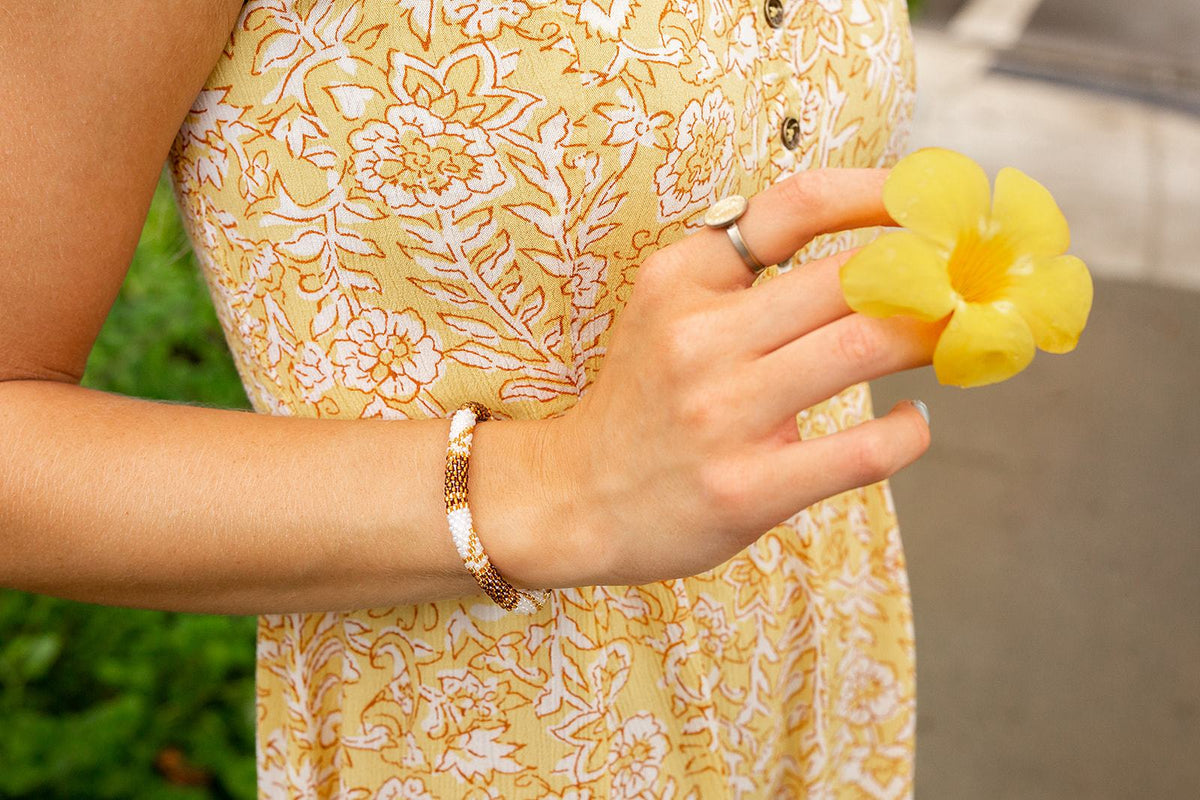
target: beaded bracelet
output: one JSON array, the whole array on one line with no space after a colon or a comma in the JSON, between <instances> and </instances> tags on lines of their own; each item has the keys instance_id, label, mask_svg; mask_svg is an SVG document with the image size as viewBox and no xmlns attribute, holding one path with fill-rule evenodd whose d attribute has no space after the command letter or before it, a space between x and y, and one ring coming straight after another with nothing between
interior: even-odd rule
<instances>
[{"instance_id":1,"label":"beaded bracelet","mask_svg":"<svg viewBox=\"0 0 1200 800\"><path fill-rule=\"evenodd\" d=\"M452 416L448 444L445 477L445 498L449 528L455 545L467 568L487 595L501 607L516 614L533 614L541 608L549 597L547 590L522 590L511 585L498 573L490 562L475 531L467 501L468 464L474 428L478 421L492 419L492 414L487 407L477 401L466 401Z\"/></svg>"}]
</instances>

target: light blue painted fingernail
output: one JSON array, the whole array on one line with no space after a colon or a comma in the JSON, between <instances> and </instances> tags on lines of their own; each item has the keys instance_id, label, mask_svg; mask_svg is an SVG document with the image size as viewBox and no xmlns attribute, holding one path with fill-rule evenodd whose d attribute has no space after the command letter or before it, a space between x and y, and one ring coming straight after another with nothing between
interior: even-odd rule
<instances>
[{"instance_id":1,"label":"light blue painted fingernail","mask_svg":"<svg viewBox=\"0 0 1200 800\"><path fill-rule=\"evenodd\" d=\"M928 427L930 424L930 414L927 405L922 401L918 399L910 399L909 401L922 416Z\"/></svg>"}]
</instances>

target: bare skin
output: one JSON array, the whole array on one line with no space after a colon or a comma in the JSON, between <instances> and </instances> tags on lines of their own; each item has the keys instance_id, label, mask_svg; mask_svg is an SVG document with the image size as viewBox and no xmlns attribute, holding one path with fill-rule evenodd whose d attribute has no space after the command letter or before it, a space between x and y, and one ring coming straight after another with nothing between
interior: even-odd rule
<instances>
[{"instance_id":1,"label":"bare skin","mask_svg":"<svg viewBox=\"0 0 1200 800\"><path fill-rule=\"evenodd\" d=\"M170 141L230 36L240 0L132 0L115 5L61 0L54 3L8 5L0 25L0 159L0 553L0 585L95 603L194 612L245 614L361 609L479 594L448 537L441 489L449 420L320 420L276 417L119 397L78 386L89 352L125 275ZM703 230L660 250L640 266L637 283L614 328L599 377L569 412L551 419L479 423L471 459L469 497L479 535L497 570L522 588L641 583L695 574L725 562L783 519L823 498L886 478L924 453L929 430L914 407L903 403L881 418L819 440L797 441L795 414L855 383L929 363L936 332L931 325L863 318L844 306L836 273L846 254L812 262L758 285L721 231ZM881 205L882 170L821 170L783 180L753 198L739 227L763 263L780 262L818 234L892 222Z\"/></svg>"}]
</instances>

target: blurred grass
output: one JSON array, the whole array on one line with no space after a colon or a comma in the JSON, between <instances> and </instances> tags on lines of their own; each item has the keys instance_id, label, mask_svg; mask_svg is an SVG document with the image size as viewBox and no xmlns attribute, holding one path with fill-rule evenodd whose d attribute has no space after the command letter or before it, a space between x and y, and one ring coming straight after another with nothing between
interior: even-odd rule
<instances>
[{"instance_id":1,"label":"blurred grass","mask_svg":"<svg viewBox=\"0 0 1200 800\"><path fill-rule=\"evenodd\" d=\"M208 616L99 606L0 589L0 798L89 798L189 800L255 797L254 714L255 617ZM82 385L133 396L233 408L249 408L203 280L180 223L165 172L159 182L132 265L88 361Z\"/></svg>"}]
</instances>

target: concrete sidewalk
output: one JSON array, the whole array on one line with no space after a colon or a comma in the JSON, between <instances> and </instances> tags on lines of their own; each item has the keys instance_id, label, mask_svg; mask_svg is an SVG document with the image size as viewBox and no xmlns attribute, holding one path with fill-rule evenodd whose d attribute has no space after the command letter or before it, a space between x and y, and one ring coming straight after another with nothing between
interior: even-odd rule
<instances>
[{"instance_id":1,"label":"concrete sidewalk","mask_svg":"<svg viewBox=\"0 0 1200 800\"><path fill-rule=\"evenodd\" d=\"M933 448L921 461L892 480L912 582L918 654L917 798L1200 798L1200 419L1200 207L1200 117L1122 97L1014 75L993 68L1018 42L1038 0L974 0L938 25L916 26L920 95L913 146L944 145L971 155L993 174L1000 166L1016 165L1047 185L1063 207L1075 235L1071 250L1086 260L1097 278L1095 308L1078 350L1064 357L1040 353L1028 371L1001 385L967 391L938 386L930 369L889 378L873 386L879 414L904 397L922 397L932 408Z\"/></svg>"}]
</instances>

